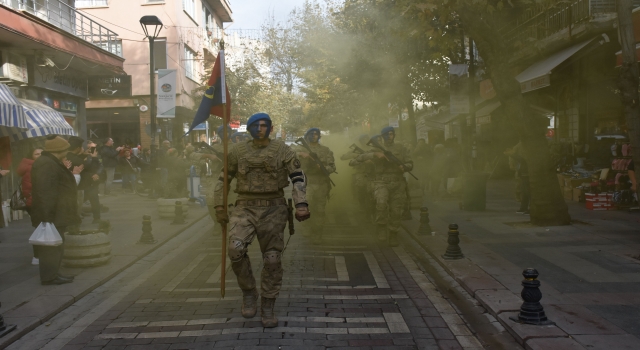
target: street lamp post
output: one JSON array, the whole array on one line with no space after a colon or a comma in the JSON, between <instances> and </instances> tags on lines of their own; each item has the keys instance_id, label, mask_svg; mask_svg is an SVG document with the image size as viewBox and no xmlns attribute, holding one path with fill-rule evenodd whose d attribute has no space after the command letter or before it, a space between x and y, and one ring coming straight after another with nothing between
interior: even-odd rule
<instances>
[{"instance_id":1,"label":"street lamp post","mask_svg":"<svg viewBox=\"0 0 640 350\"><path fill-rule=\"evenodd\" d=\"M140 23L149 42L150 54L150 116L151 146L155 145L155 141L157 129L156 122L156 118L155 87L155 72L154 49L154 40L158 37L163 25L160 19L156 16L144 16L140 19ZM154 147L150 147L152 159L155 155L156 151Z\"/></svg>"}]
</instances>

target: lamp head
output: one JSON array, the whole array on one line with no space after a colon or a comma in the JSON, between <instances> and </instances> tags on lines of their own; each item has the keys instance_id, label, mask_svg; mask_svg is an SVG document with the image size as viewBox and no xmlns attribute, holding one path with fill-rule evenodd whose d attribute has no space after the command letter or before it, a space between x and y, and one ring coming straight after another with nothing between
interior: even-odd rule
<instances>
[{"instance_id":1,"label":"lamp head","mask_svg":"<svg viewBox=\"0 0 640 350\"><path fill-rule=\"evenodd\" d=\"M156 16L150 15L146 15L148 16L144 16L140 19L140 23L146 36L150 38L157 38L163 26L161 20Z\"/></svg>"}]
</instances>

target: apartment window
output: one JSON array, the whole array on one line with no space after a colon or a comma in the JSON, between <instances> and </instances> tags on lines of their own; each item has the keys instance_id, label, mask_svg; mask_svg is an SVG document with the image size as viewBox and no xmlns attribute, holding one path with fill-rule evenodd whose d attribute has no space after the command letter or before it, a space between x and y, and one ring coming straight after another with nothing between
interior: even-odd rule
<instances>
[{"instance_id":1,"label":"apartment window","mask_svg":"<svg viewBox=\"0 0 640 350\"><path fill-rule=\"evenodd\" d=\"M90 7L109 7L108 0L76 0L75 5L77 8Z\"/></svg>"},{"instance_id":2,"label":"apartment window","mask_svg":"<svg viewBox=\"0 0 640 350\"><path fill-rule=\"evenodd\" d=\"M154 42L154 59L155 69L167 69L167 51L166 38L157 38Z\"/></svg>"},{"instance_id":3,"label":"apartment window","mask_svg":"<svg viewBox=\"0 0 640 350\"><path fill-rule=\"evenodd\" d=\"M193 19L195 20L196 16L195 15L196 9L195 4L195 0L183 0L183 8L186 13Z\"/></svg>"},{"instance_id":4,"label":"apartment window","mask_svg":"<svg viewBox=\"0 0 640 350\"><path fill-rule=\"evenodd\" d=\"M123 57L122 52L122 40L113 40L111 41L98 43L98 46L107 51L117 55L121 57Z\"/></svg>"},{"instance_id":5,"label":"apartment window","mask_svg":"<svg viewBox=\"0 0 640 350\"><path fill-rule=\"evenodd\" d=\"M196 81L197 72L196 71L196 67L197 67L195 59L196 59L196 53L187 47L185 45L184 52L184 63L185 73L186 77L191 79L192 80Z\"/></svg>"}]
</instances>

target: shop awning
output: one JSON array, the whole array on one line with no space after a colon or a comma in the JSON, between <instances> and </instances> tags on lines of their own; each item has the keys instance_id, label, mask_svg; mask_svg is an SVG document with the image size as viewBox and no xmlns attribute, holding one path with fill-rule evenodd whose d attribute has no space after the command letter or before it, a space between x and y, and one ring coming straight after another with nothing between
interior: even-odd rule
<instances>
[{"instance_id":1,"label":"shop awning","mask_svg":"<svg viewBox=\"0 0 640 350\"><path fill-rule=\"evenodd\" d=\"M550 85L550 78L552 70L561 64L597 38L593 38L560 51L532 65L515 77L521 83L521 90L523 93L545 87Z\"/></svg>"},{"instance_id":2,"label":"shop awning","mask_svg":"<svg viewBox=\"0 0 640 350\"><path fill-rule=\"evenodd\" d=\"M0 136L8 136L17 132L23 131L27 129L28 125L27 119L22 105L13 94L8 86L4 84L0 84Z\"/></svg>"},{"instance_id":3,"label":"shop awning","mask_svg":"<svg viewBox=\"0 0 640 350\"><path fill-rule=\"evenodd\" d=\"M28 138L44 136L52 134L67 135L76 135L76 134L71 125L69 125L62 114L47 106L39 102L21 99L16 99L22 104L26 118L27 116L28 129L25 131L18 132L11 135L14 141L18 141Z\"/></svg>"}]
</instances>

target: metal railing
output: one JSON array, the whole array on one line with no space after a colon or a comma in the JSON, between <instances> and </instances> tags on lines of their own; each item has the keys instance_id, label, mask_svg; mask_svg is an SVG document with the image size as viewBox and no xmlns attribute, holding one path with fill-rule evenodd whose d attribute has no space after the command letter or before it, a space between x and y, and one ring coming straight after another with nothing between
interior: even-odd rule
<instances>
[{"instance_id":1,"label":"metal railing","mask_svg":"<svg viewBox=\"0 0 640 350\"><path fill-rule=\"evenodd\" d=\"M106 51L108 51L122 57L121 50L118 50L118 35L114 32L95 21L75 10L75 8L60 0L0 0L0 4L18 10L25 11L65 31Z\"/></svg>"},{"instance_id":2,"label":"metal railing","mask_svg":"<svg viewBox=\"0 0 640 350\"><path fill-rule=\"evenodd\" d=\"M612 13L616 13L616 0L577 0L570 3L559 3L552 5L541 5L535 6L528 10L509 26L514 29L508 31L505 35L505 39L510 42L517 41L523 43L527 41L543 39L574 25L591 20L596 14ZM634 0L634 7L640 6L640 0Z\"/></svg>"}]
</instances>

